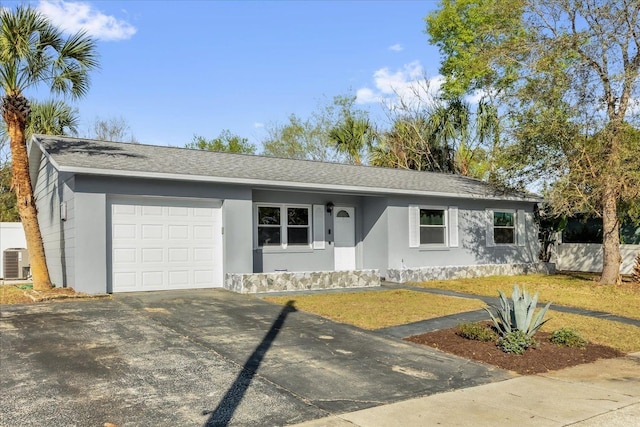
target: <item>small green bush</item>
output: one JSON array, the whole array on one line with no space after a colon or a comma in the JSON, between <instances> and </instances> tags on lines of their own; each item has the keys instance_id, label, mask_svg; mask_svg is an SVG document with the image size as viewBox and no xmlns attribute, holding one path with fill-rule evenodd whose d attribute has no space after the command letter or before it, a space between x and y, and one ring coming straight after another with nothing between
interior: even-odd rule
<instances>
[{"instance_id":1,"label":"small green bush","mask_svg":"<svg viewBox=\"0 0 640 427\"><path fill-rule=\"evenodd\" d=\"M523 354L527 348L536 344L535 340L524 332L516 329L502 336L498 341L498 346L506 353L519 354Z\"/></svg>"},{"instance_id":2,"label":"small green bush","mask_svg":"<svg viewBox=\"0 0 640 427\"><path fill-rule=\"evenodd\" d=\"M582 348L586 347L587 341L571 329L567 328L562 328L552 332L550 339L551 342L559 346L574 347Z\"/></svg>"},{"instance_id":3,"label":"small green bush","mask_svg":"<svg viewBox=\"0 0 640 427\"><path fill-rule=\"evenodd\" d=\"M473 323L467 322L469 323L462 323L458 325L456 333L460 336L467 339L480 341L485 342L496 341L498 337L496 333L490 328L486 325L478 322Z\"/></svg>"}]
</instances>

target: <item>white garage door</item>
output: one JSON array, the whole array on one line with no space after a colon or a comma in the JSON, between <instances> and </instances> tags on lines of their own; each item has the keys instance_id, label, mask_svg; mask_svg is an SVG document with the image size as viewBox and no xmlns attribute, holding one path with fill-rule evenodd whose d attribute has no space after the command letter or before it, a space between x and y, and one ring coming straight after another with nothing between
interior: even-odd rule
<instances>
[{"instance_id":1,"label":"white garage door","mask_svg":"<svg viewBox=\"0 0 640 427\"><path fill-rule=\"evenodd\" d=\"M158 198L160 199L115 199L111 201L111 238L112 292L119 292L218 287L222 286L222 235L220 203Z\"/></svg>"}]
</instances>

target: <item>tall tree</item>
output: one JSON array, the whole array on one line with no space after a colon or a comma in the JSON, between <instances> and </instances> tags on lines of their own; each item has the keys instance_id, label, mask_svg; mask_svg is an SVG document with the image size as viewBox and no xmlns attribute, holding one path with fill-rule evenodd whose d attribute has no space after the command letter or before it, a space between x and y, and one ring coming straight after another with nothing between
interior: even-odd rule
<instances>
[{"instance_id":1,"label":"tall tree","mask_svg":"<svg viewBox=\"0 0 640 427\"><path fill-rule=\"evenodd\" d=\"M498 119L482 100L475 109L459 98L445 99L434 99L410 103L401 103L390 112L392 128L380 133L378 144L371 149L370 153L372 165L459 174L480 179L489 179L489 149L494 134L498 127L497 123ZM420 95L415 93L414 100Z\"/></svg>"},{"instance_id":2,"label":"tall tree","mask_svg":"<svg viewBox=\"0 0 640 427\"><path fill-rule=\"evenodd\" d=\"M197 149L209 151L250 154L255 154L256 149L255 145L249 143L248 139L233 134L228 130L223 130L216 138L209 140L202 136L195 135L192 142L186 144L185 148Z\"/></svg>"},{"instance_id":3,"label":"tall tree","mask_svg":"<svg viewBox=\"0 0 640 427\"><path fill-rule=\"evenodd\" d=\"M12 186L17 198L18 209L25 232L29 254L34 285L34 289L45 290L52 287L46 263L45 255L30 178L25 134L31 111L31 107L25 95L26 90L44 85L53 93L80 97L87 92L89 85L88 71L98 66L95 41L81 32L65 38L61 30L52 25L45 17L31 7L19 5L16 9L3 8L0 12L0 83L4 91L2 102L2 116L6 124L9 136L12 161Z\"/></svg>"},{"instance_id":4,"label":"tall tree","mask_svg":"<svg viewBox=\"0 0 640 427\"><path fill-rule=\"evenodd\" d=\"M550 182L570 174L585 186L555 185L551 189L562 202L560 210L590 212L602 217L604 230L603 247L604 259L600 283L607 284L618 283L621 259L619 247L619 205L640 198L639 160L625 154L632 151L632 143L625 129L625 121L633 120L632 101L638 99L640 59L640 2L632 0L443 0L438 10L427 17L427 32L443 54L441 72L446 76L445 91L452 97L478 89L494 93L509 116L502 142L510 145L500 152L510 154L518 176Z\"/></svg>"},{"instance_id":5,"label":"tall tree","mask_svg":"<svg viewBox=\"0 0 640 427\"><path fill-rule=\"evenodd\" d=\"M362 165L361 157L363 152L370 148L375 137L375 132L368 119L360 117L354 117L350 113L346 113L344 119L329 131L328 138L335 143L335 148L340 152L346 155L348 160L357 165Z\"/></svg>"},{"instance_id":6,"label":"tall tree","mask_svg":"<svg viewBox=\"0 0 640 427\"><path fill-rule=\"evenodd\" d=\"M62 100L50 100L44 101L30 100L31 112L27 122L26 133L27 138L33 134L60 135L77 135L79 120L78 111Z\"/></svg>"},{"instance_id":7,"label":"tall tree","mask_svg":"<svg viewBox=\"0 0 640 427\"><path fill-rule=\"evenodd\" d=\"M267 129L268 135L262 142L263 148L263 154L279 157L303 159L322 161L348 161L344 154L336 149L335 141L330 138L329 133L349 115L367 120L367 113L354 107L356 96L335 96L330 103L319 103L318 108L308 117L301 117L295 114L290 115L287 123L270 125Z\"/></svg>"},{"instance_id":8,"label":"tall tree","mask_svg":"<svg viewBox=\"0 0 640 427\"><path fill-rule=\"evenodd\" d=\"M138 142L131 132L131 129L129 124L125 118L120 116L115 116L104 119L105 118L96 117L88 136L88 137L103 141L126 142L136 143Z\"/></svg>"},{"instance_id":9,"label":"tall tree","mask_svg":"<svg viewBox=\"0 0 640 427\"><path fill-rule=\"evenodd\" d=\"M33 134L64 135L76 135L79 119L77 111L65 102L50 100L42 102L30 100L31 110L26 129L26 138ZM8 136L6 124L3 119L0 129L0 178L0 221L15 222L20 220L15 193L11 189L11 169L10 152L4 153L5 143L8 147Z\"/></svg>"}]
</instances>

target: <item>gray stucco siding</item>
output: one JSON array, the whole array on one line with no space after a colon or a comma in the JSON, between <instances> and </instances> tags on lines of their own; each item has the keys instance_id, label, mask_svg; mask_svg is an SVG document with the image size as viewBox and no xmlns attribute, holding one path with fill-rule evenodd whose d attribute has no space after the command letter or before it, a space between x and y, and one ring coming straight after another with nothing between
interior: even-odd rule
<instances>
[{"instance_id":1,"label":"gray stucco siding","mask_svg":"<svg viewBox=\"0 0 640 427\"><path fill-rule=\"evenodd\" d=\"M383 272L387 269L389 253L388 230L387 197L369 197L364 199L362 206L362 240L361 244L362 248L362 269L378 269Z\"/></svg>"},{"instance_id":2,"label":"gray stucco siding","mask_svg":"<svg viewBox=\"0 0 640 427\"><path fill-rule=\"evenodd\" d=\"M323 210L324 218L324 240L325 244L323 249L315 249L312 243L307 247L300 247L290 246L285 249L281 248L263 248L253 247L253 272L257 273L281 271L334 271L334 265L333 226L332 215ZM252 194L254 207L261 204L270 205L289 205L308 206L313 217L313 205L320 205L325 206L330 202L337 206L354 207L356 214L356 243L360 240L357 226L361 210L361 197L341 194L292 192L282 191L254 190ZM252 233L256 233L257 225L257 220L253 214L251 227ZM311 219L310 230L313 238L313 219Z\"/></svg>"},{"instance_id":3,"label":"gray stucco siding","mask_svg":"<svg viewBox=\"0 0 640 427\"><path fill-rule=\"evenodd\" d=\"M395 269L440 266L451 266L508 263L528 263L537 261L536 240L537 232L532 220L533 205L529 203L489 203L484 200L469 200L438 198L395 198L390 201L387 211L387 216L389 243L388 249L389 259L387 268ZM444 208L448 210L452 207L457 207L458 242L456 247L449 242L445 245L422 246L413 248L409 246L409 205ZM488 246L486 236L488 225L487 209L524 211L526 218L526 233L529 237L524 245ZM447 230L452 226L449 222Z\"/></svg>"},{"instance_id":4,"label":"gray stucco siding","mask_svg":"<svg viewBox=\"0 0 640 427\"><path fill-rule=\"evenodd\" d=\"M109 286L111 276L110 229L110 201L123 197L138 199L143 203L147 197L162 197L177 199L218 200L222 201L223 251L223 273L252 273L252 236L251 193L250 189L233 185L220 185L139 179L88 176L77 175L75 181L76 277L78 290L89 293L102 293L110 291Z\"/></svg>"},{"instance_id":5,"label":"gray stucco siding","mask_svg":"<svg viewBox=\"0 0 640 427\"><path fill-rule=\"evenodd\" d=\"M43 156L39 165L36 182L32 183L38 211L38 220L44 246L51 282L57 286L66 286L64 278L63 266L60 248L63 244L63 240L61 234L62 228L60 222L60 213L59 209L60 203L58 172Z\"/></svg>"},{"instance_id":6,"label":"gray stucco siding","mask_svg":"<svg viewBox=\"0 0 640 427\"><path fill-rule=\"evenodd\" d=\"M76 192L74 200L75 208L75 228L76 232L75 247L75 274L76 290L92 294L105 293L107 289L107 264L110 260L107 248L107 224L106 195L102 193L88 193Z\"/></svg>"}]
</instances>

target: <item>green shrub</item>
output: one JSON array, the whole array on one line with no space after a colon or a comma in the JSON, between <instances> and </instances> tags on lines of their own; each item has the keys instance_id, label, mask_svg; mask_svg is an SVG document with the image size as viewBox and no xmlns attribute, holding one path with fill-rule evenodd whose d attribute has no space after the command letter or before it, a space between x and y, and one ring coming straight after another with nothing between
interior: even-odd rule
<instances>
[{"instance_id":1,"label":"green shrub","mask_svg":"<svg viewBox=\"0 0 640 427\"><path fill-rule=\"evenodd\" d=\"M531 337L530 337L523 331L516 329L502 336L498 341L498 345L503 351L507 353L518 354L523 354L527 348L536 344L535 340Z\"/></svg>"},{"instance_id":2,"label":"green shrub","mask_svg":"<svg viewBox=\"0 0 640 427\"><path fill-rule=\"evenodd\" d=\"M543 321L544 316L552 303L549 303L537 313L534 318L534 313L537 306L538 296L538 292L532 297L523 289L521 294L518 285L514 285L512 296L512 306L502 291L498 290L500 297L500 307L491 306L496 312L495 316L488 308L485 308L499 333L503 337L512 332L517 330L523 332L527 337L532 339L535 334L543 324L547 322L549 319Z\"/></svg>"},{"instance_id":3,"label":"green shrub","mask_svg":"<svg viewBox=\"0 0 640 427\"><path fill-rule=\"evenodd\" d=\"M486 325L478 322L472 323L462 323L457 325L457 329L456 333L460 336L467 339L480 341L485 342L496 341L498 337L496 333L490 328Z\"/></svg>"},{"instance_id":4,"label":"green shrub","mask_svg":"<svg viewBox=\"0 0 640 427\"><path fill-rule=\"evenodd\" d=\"M562 328L552 332L550 339L551 342L559 346L573 347L577 347L582 348L586 347L587 341L571 329L567 328Z\"/></svg>"}]
</instances>

